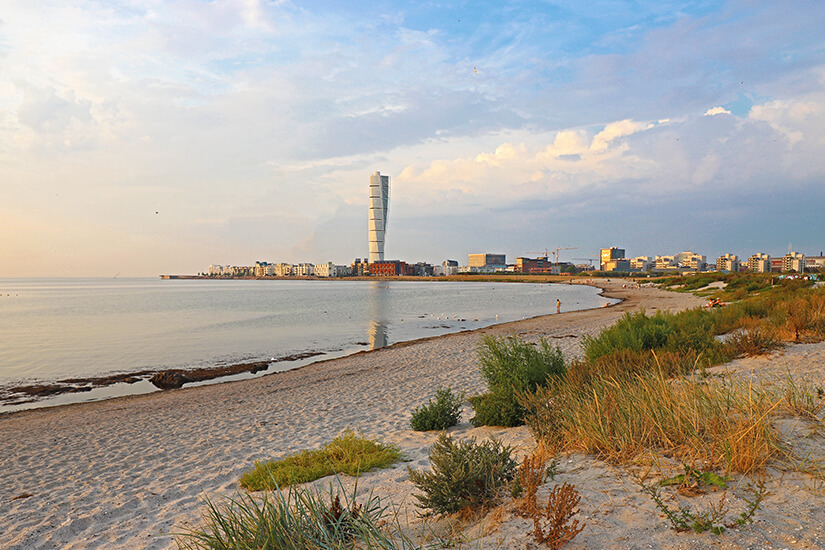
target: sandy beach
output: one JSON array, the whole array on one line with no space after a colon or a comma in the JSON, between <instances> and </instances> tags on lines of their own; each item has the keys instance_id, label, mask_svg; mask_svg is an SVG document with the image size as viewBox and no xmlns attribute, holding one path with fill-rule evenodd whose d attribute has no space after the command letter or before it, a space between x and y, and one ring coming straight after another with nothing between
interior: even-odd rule
<instances>
[{"instance_id":1,"label":"sandy beach","mask_svg":"<svg viewBox=\"0 0 825 550\"><path fill-rule=\"evenodd\" d=\"M394 505L412 533L446 528L418 518L406 469L427 467L427 451L437 434L410 431L409 414L445 385L472 396L485 390L475 355L481 336L516 334L532 342L544 337L560 347L568 359L579 354L581 336L595 334L629 311L679 310L703 304L695 296L650 288L624 289L620 280L606 285L606 295L624 300L613 307L548 316L388 347L251 380L176 390L90 403L0 415L0 549L177 548L171 534L200 521L203 496L231 496L238 491L238 477L256 462L323 445L347 428L398 446L409 460L391 468L366 474L359 480L358 495L374 492ZM769 472L769 493L752 525L720 535L675 534L626 472L586 455L561 456L557 479L574 484L582 495L581 516L588 525L568 548L825 548L825 500L822 483L804 474ZM715 369L743 376L804 375L815 384L825 380L825 344L789 346L771 356L737 361ZM465 548L528 548L531 525L504 508L496 517L469 531ZM526 428L473 428L469 423L470 407L466 404L460 424L449 431L456 438L495 436L516 449L521 457L536 445ZM825 451L804 426L794 424L783 427L791 444L808 445L821 457ZM727 496L733 509L740 505L745 480L735 480Z\"/></svg>"}]
</instances>

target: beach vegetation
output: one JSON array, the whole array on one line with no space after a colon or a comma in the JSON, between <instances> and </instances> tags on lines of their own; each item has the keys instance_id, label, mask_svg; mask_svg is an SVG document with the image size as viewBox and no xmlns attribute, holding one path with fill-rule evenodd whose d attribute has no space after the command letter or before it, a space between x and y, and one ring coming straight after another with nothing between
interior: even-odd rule
<instances>
[{"instance_id":1,"label":"beach vegetation","mask_svg":"<svg viewBox=\"0 0 825 550\"><path fill-rule=\"evenodd\" d=\"M255 463L255 467L241 476L240 485L250 491L275 490L280 487L313 481L329 475L338 474L356 475L374 469L387 467L401 459L401 452L397 447L381 443L358 435L348 430L317 450L308 450L277 460Z\"/></svg>"},{"instance_id":2,"label":"beach vegetation","mask_svg":"<svg viewBox=\"0 0 825 550\"><path fill-rule=\"evenodd\" d=\"M454 394L449 388L439 388L436 392L434 399L430 399L428 403L414 410L410 423L412 429L416 431L442 430L458 424L460 417L460 409L465 399L465 394Z\"/></svg>"},{"instance_id":3,"label":"beach vegetation","mask_svg":"<svg viewBox=\"0 0 825 550\"><path fill-rule=\"evenodd\" d=\"M726 495L724 491L717 503L711 502L706 510L695 510L689 506L680 506L675 509L667 505L660 493L661 483L645 484L640 481L641 491L652 499L656 507L668 520L675 532L689 532L700 533L709 532L719 535L728 529L740 527L753 522L753 517L767 494L764 482L760 481L756 485L748 484L747 490L751 497L742 497L746 504L745 509L736 517L732 520L727 520L728 512L726 505Z\"/></svg>"},{"instance_id":4,"label":"beach vegetation","mask_svg":"<svg viewBox=\"0 0 825 550\"><path fill-rule=\"evenodd\" d=\"M596 363L601 358L619 354L622 361L628 357L627 352L665 351L684 356L691 356L694 362L690 367L691 370L699 366L705 367L725 362L729 359L723 344L716 339L717 331L713 312L700 309L693 309L677 313L661 312L649 316L643 311L625 314L619 321L596 336L585 336L582 340L585 362ZM649 353L643 353L640 360L645 361Z\"/></svg>"},{"instance_id":5,"label":"beach vegetation","mask_svg":"<svg viewBox=\"0 0 825 550\"><path fill-rule=\"evenodd\" d=\"M478 442L474 439L462 442L453 440L450 436L442 432L432 446L429 452L431 467L430 471L408 469L410 481L422 492L414 495L420 508L427 511L425 515L447 515L466 510L474 510L493 506L499 502L506 488L510 486L516 471L517 463L511 455L511 448L493 439Z\"/></svg>"},{"instance_id":6,"label":"beach vegetation","mask_svg":"<svg viewBox=\"0 0 825 550\"><path fill-rule=\"evenodd\" d=\"M523 404L531 411L526 422L536 438L557 451L584 451L615 463L635 461L656 452L690 461L699 459L710 466L743 473L759 471L770 461L782 455L782 445L777 432L771 425L772 415L784 400L774 392L753 388L741 383L715 379L671 378L657 372L622 377L596 376L583 386L561 381L553 386L522 397Z\"/></svg>"},{"instance_id":7,"label":"beach vegetation","mask_svg":"<svg viewBox=\"0 0 825 550\"><path fill-rule=\"evenodd\" d=\"M533 393L537 388L546 386L552 379L563 376L566 371L565 361L559 347L550 345L544 338L536 345L521 340L515 336L500 338L485 335L478 353L481 373L488 386L488 392L482 395L471 397L470 401L474 408L475 416L470 420L473 425L517 426L524 424L525 409L518 401L517 395L521 393Z\"/></svg>"},{"instance_id":8,"label":"beach vegetation","mask_svg":"<svg viewBox=\"0 0 825 550\"><path fill-rule=\"evenodd\" d=\"M579 511L578 506L581 496L574 486L565 482L559 485L554 486L549 495L546 506L542 507L537 503L535 494L532 495L533 504L531 516L534 526L532 533L538 544L543 544L552 549L557 549L571 541L583 530L586 525L573 518Z\"/></svg>"},{"instance_id":9,"label":"beach vegetation","mask_svg":"<svg viewBox=\"0 0 825 550\"><path fill-rule=\"evenodd\" d=\"M227 498L217 502L206 498L206 510L201 524L176 535L175 539L179 550L234 550L239 549L274 550L349 550L355 547L376 550L404 550L418 548L402 532L390 510L371 494L361 504L355 501L356 489L348 498L345 492L343 505L340 494L330 486L329 491L319 491L309 488L294 487L256 495L244 493L235 498Z\"/></svg>"}]
</instances>

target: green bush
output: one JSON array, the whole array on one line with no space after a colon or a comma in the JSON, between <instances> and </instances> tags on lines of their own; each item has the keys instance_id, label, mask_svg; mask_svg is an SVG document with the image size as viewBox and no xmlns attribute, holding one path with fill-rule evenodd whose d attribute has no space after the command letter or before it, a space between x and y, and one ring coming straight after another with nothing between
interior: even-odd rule
<instances>
[{"instance_id":1,"label":"green bush","mask_svg":"<svg viewBox=\"0 0 825 550\"><path fill-rule=\"evenodd\" d=\"M460 417L460 408L464 400L464 394L453 394L450 388L436 390L435 400L429 400L427 404L415 409L412 416L410 424L412 429L416 431L442 430L457 424Z\"/></svg>"},{"instance_id":2,"label":"green bush","mask_svg":"<svg viewBox=\"0 0 825 550\"><path fill-rule=\"evenodd\" d=\"M432 471L418 471L408 468L410 481L424 493L414 495L421 508L429 510L431 514L442 515L450 514L469 508L492 506L498 502L504 490L512 480L515 474L517 463L511 456L511 448L492 439L479 443L472 439L466 442L455 442L446 433L442 433L432 446L429 455Z\"/></svg>"},{"instance_id":3,"label":"green bush","mask_svg":"<svg viewBox=\"0 0 825 550\"><path fill-rule=\"evenodd\" d=\"M249 491L272 490L292 484L309 482L333 474L343 474L354 475L374 469L388 466L401 459L401 454L397 447L383 444L361 437L350 431L346 431L318 450L304 451L276 461L256 462L255 467L241 476L240 485Z\"/></svg>"},{"instance_id":4,"label":"green bush","mask_svg":"<svg viewBox=\"0 0 825 550\"><path fill-rule=\"evenodd\" d=\"M526 411L518 402L518 394L534 392L537 388L546 386L551 380L562 377L567 372L563 356L559 348L552 346L543 338L537 346L520 340L514 336L502 338L486 336L479 351L481 373L488 385L488 393L470 398L476 414L470 421L476 426L483 425L514 426L521 425Z\"/></svg>"},{"instance_id":5,"label":"green bush","mask_svg":"<svg viewBox=\"0 0 825 550\"><path fill-rule=\"evenodd\" d=\"M518 394L512 391L500 390L496 392L490 392L482 395L470 397L469 400L475 411L475 416L469 421L475 426L494 426L513 427L522 425L527 411L518 401Z\"/></svg>"},{"instance_id":6,"label":"green bush","mask_svg":"<svg viewBox=\"0 0 825 550\"><path fill-rule=\"evenodd\" d=\"M479 353L479 357L482 375L488 384L490 391L502 387L514 387L519 390L534 391L537 387L546 385L548 377L564 375L565 369L564 357L558 347L553 347L543 338L537 347L514 336L499 338L485 335Z\"/></svg>"}]
</instances>

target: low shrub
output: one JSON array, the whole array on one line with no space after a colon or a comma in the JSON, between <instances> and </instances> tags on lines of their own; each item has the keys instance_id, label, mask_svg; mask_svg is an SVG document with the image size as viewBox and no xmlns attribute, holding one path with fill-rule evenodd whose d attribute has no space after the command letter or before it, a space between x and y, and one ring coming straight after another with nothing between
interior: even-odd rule
<instances>
[{"instance_id":1,"label":"low shrub","mask_svg":"<svg viewBox=\"0 0 825 550\"><path fill-rule=\"evenodd\" d=\"M479 358L481 373L491 391L498 388L514 387L518 390L534 391L537 387L545 385L549 378L562 376L566 370L563 356L559 348L550 345L546 340L542 339L537 346L521 340L514 336L499 338L492 336L484 336L479 352Z\"/></svg>"},{"instance_id":2,"label":"low shrub","mask_svg":"<svg viewBox=\"0 0 825 550\"><path fill-rule=\"evenodd\" d=\"M536 504L532 517L534 525L533 534L538 544L544 544L551 549L557 549L571 541L584 529L585 525L572 517L579 513L578 506L581 496L574 486L565 482L554 487L548 497L547 505L543 509Z\"/></svg>"},{"instance_id":3,"label":"low shrub","mask_svg":"<svg viewBox=\"0 0 825 550\"><path fill-rule=\"evenodd\" d=\"M748 506L734 519L726 521L728 513L726 507L726 493L722 494L718 504L711 504L707 510L701 511L693 511L690 507L681 506L677 509L672 509L664 502L657 484L646 485L640 482L642 492L650 496L656 507L669 521L674 531L679 532L687 532L692 531L696 533L710 532L717 535L722 534L725 530L740 527L753 522L753 517L767 493L764 483L760 482L755 486L748 484L748 490L753 498L742 497Z\"/></svg>"},{"instance_id":4,"label":"low shrub","mask_svg":"<svg viewBox=\"0 0 825 550\"><path fill-rule=\"evenodd\" d=\"M380 443L357 435L351 431L347 431L318 450L306 451L275 461L257 462L252 470L243 474L240 480L241 486L250 491L272 490L289 485L309 482L333 474L343 474L354 475L377 468L383 468L401 459L401 453L397 447Z\"/></svg>"},{"instance_id":5,"label":"low shrub","mask_svg":"<svg viewBox=\"0 0 825 550\"><path fill-rule=\"evenodd\" d=\"M521 393L531 393L565 374L566 366L560 348L552 346L543 338L537 346L514 337L498 338L486 336L479 351L481 373L488 385L488 393L470 398L476 415L470 420L473 425L519 426L524 423L525 409L519 404L517 396Z\"/></svg>"},{"instance_id":6,"label":"low shrub","mask_svg":"<svg viewBox=\"0 0 825 550\"><path fill-rule=\"evenodd\" d=\"M351 550L355 545L376 550L404 550L416 547L400 531L396 524L390 533L385 526L393 520L387 508L381 506L379 500L371 495L363 504L356 504L354 496L341 504L339 495L333 495L331 486L328 494L294 487L285 492L280 490L260 496L245 494L216 503L206 499L207 508L201 525L177 534L175 540L180 550L216 550L245 549L268 550Z\"/></svg>"},{"instance_id":7,"label":"low shrub","mask_svg":"<svg viewBox=\"0 0 825 550\"><path fill-rule=\"evenodd\" d=\"M516 394L513 390L501 389L495 392L491 392L477 396L470 397L469 400L474 409L475 415L469 421L475 426L494 426L513 427L523 425L527 411L519 402Z\"/></svg>"},{"instance_id":8,"label":"low shrub","mask_svg":"<svg viewBox=\"0 0 825 550\"><path fill-rule=\"evenodd\" d=\"M436 390L435 399L429 400L427 404L421 406L415 409L412 416L410 424L412 429L416 431L421 431L442 430L457 424L460 417L460 408L464 400L464 394L453 394L450 388Z\"/></svg>"},{"instance_id":9,"label":"low shrub","mask_svg":"<svg viewBox=\"0 0 825 550\"><path fill-rule=\"evenodd\" d=\"M781 345L771 329L757 327L752 329L740 330L732 333L728 335L725 342L729 355L733 357L746 357L762 355L780 347Z\"/></svg>"},{"instance_id":10,"label":"low shrub","mask_svg":"<svg viewBox=\"0 0 825 550\"><path fill-rule=\"evenodd\" d=\"M414 495L422 509L429 510L428 514L445 515L468 509L491 506L498 502L504 489L512 480L515 473L517 463L511 456L511 448L492 439L479 443L472 439L466 442L456 442L445 433L441 433L431 448L429 454L431 465L431 471L423 471L408 469L410 481L423 493Z\"/></svg>"}]
</instances>

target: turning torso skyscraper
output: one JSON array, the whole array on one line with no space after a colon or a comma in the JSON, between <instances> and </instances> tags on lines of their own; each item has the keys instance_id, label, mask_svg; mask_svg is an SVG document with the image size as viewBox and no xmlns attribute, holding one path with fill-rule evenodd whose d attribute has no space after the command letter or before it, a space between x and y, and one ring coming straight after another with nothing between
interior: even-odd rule
<instances>
[{"instance_id":1,"label":"turning torso skyscraper","mask_svg":"<svg viewBox=\"0 0 825 550\"><path fill-rule=\"evenodd\" d=\"M370 176L369 232L369 262L384 261L384 250L385 234L387 225L389 194L389 176L383 176L377 171Z\"/></svg>"}]
</instances>

